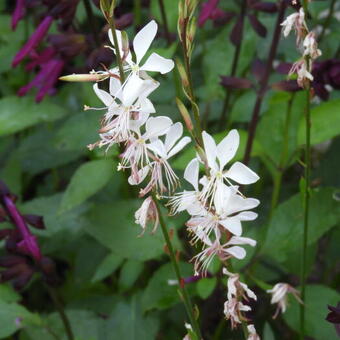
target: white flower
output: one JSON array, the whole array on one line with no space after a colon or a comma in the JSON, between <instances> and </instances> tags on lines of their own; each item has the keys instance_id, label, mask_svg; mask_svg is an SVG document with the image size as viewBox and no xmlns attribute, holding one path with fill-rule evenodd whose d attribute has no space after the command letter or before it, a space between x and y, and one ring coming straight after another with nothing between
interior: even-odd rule
<instances>
[{"instance_id":1,"label":"white flower","mask_svg":"<svg viewBox=\"0 0 340 340\"><path fill-rule=\"evenodd\" d=\"M135 213L135 223L140 224L143 230L142 235L146 229L147 223L148 221L152 221L154 222L154 226L152 232L155 232L159 223L159 219L158 212L156 204L151 197L147 197L144 201L141 206Z\"/></svg>"},{"instance_id":2,"label":"white flower","mask_svg":"<svg viewBox=\"0 0 340 340\"><path fill-rule=\"evenodd\" d=\"M313 32L309 32L306 36L303 43L304 51L303 55L305 56L309 56L311 59L315 59L322 55L322 54L321 50L317 48L318 46L317 42L315 38L315 33Z\"/></svg>"},{"instance_id":3,"label":"white flower","mask_svg":"<svg viewBox=\"0 0 340 340\"><path fill-rule=\"evenodd\" d=\"M302 59L293 64L293 65L290 71L289 70L289 75L294 74L292 73L297 73L297 82L300 87L304 87L306 83L306 82L311 81L314 79L310 71L311 61L308 70L306 60Z\"/></svg>"},{"instance_id":4,"label":"white flower","mask_svg":"<svg viewBox=\"0 0 340 340\"><path fill-rule=\"evenodd\" d=\"M241 184L250 184L255 182L259 179L258 175L241 162L236 162L231 166L229 170L224 170L226 165L235 155L239 145L239 135L237 130L231 130L225 138L217 145L211 135L203 131L202 135L203 139L204 147L210 172L210 176L208 179L208 184L202 192L202 198L205 203L210 195L214 197L217 187L225 181L230 183L229 179Z\"/></svg>"},{"instance_id":5,"label":"white flower","mask_svg":"<svg viewBox=\"0 0 340 340\"><path fill-rule=\"evenodd\" d=\"M266 291L271 294L272 294L271 303L272 304L276 304L278 305L275 313L273 317L275 319L280 312L280 310L283 314L286 310L287 306L287 294L291 292L296 299L296 300L302 304L303 303L300 298L298 290L297 290L288 284L286 283L278 283L271 289Z\"/></svg>"},{"instance_id":6,"label":"white flower","mask_svg":"<svg viewBox=\"0 0 340 340\"><path fill-rule=\"evenodd\" d=\"M247 340L260 340L260 336L258 335L254 326L255 325L249 324L247 327L248 332L248 336Z\"/></svg>"},{"instance_id":7,"label":"white flower","mask_svg":"<svg viewBox=\"0 0 340 340\"><path fill-rule=\"evenodd\" d=\"M232 328L234 328L243 321L244 321L248 320L242 315L242 312L247 312L251 310L251 306L245 305L240 301L239 301L235 298L231 298L233 299L228 299L224 304L224 312L226 319L231 321Z\"/></svg>"},{"instance_id":8,"label":"white flower","mask_svg":"<svg viewBox=\"0 0 340 340\"><path fill-rule=\"evenodd\" d=\"M135 54L136 58L135 63L132 59L131 53L128 53L125 58L125 60L128 65L128 69L132 71L132 73L137 74L141 71L159 72L163 74L170 72L174 68L174 63L171 59L167 59L161 56L156 53L152 53L147 59L143 65L140 65L142 60L150 46L156 35L158 27L156 22L152 20L137 33L133 41L133 47ZM123 56L124 52L122 48L122 35L120 31L116 30L118 42L120 48L121 56ZM114 44L113 37L111 29L109 31L109 38L113 46Z\"/></svg>"},{"instance_id":9,"label":"white flower","mask_svg":"<svg viewBox=\"0 0 340 340\"><path fill-rule=\"evenodd\" d=\"M198 229L195 232L196 236L200 238L203 243L205 244L206 248L197 255L193 257L194 263L195 275L201 272L205 276L209 266L215 255L216 255L223 261L227 260L233 257L239 259L243 259L246 255L246 251L238 245L249 245L254 247L256 245L256 241L252 239L244 237L239 237L233 236L229 241L222 245L220 243L219 239L216 239L213 243L205 233Z\"/></svg>"},{"instance_id":10,"label":"white flower","mask_svg":"<svg viewBox=\"0 0 340 340\"><path fill-rule=\"evenodd\" d=\"M250 289L248 287L245 283L240 282L240 278L239 274L230 272L225 268L223 268L223 274L229 276L227 286L228 284L228 299L230 299L235 298L248 300L248 298L250 298L256 301L257 297L254 292Z\"/></svg>"},{"instance_id":11,"label":"white flower","mask_svg":"<svg viewBox=\"0 0 340 340\"><path fill-rule=\"evenodd\" d=\"M143 174L143 180L151 171L151 178L149 184L139 193L143 196L155 187L158 192L162 192L166 191L173 192L178 183L178 177L172 169L168 161L172 157L184 148L190 141L190 137L184 137L180 139L183 133L183 125L179 122L172 125L167 131L165 135L165 139L164 143L160 138L155 138L146 145L147 149L154 153L154 161L147 165L141 170ZM166 185L164 184L163 177L165 178Z\"/></svg>"},{"instance_id":12,"label":"white flower","mask_svg":"<svg viewBox=\"0 0 340 340\"><path fill-rule=\"evenodd\" d=\"M301 7L298 13L295 13L288 16L281 24L282 27L283 25L283 33L285 37L287 37L294 26L295 31L297 35L297 43L299 43L303 35L307 28L306 26L305 19L305 14L303 8L304 7Z\"/></svg>"}]
</instances>

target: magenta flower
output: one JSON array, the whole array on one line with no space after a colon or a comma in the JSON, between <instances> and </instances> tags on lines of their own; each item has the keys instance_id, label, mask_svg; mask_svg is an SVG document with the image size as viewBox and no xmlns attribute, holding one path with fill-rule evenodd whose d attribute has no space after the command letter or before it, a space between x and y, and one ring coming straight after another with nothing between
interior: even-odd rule
<instances>
[{"instance_id":1,"label":"magenta flower","mask_svg":"<svg viewBox=\"0 0 340 340\"><path fill-rule=\"evenodd\" d=\"M225 13L224 11L216 7L218 6L219 0L210 0L202 4L201 10L199 15L198 24L201 28L205 23L209 19L213 20L217 20L224 17Z\"/></svg>"},{"instance_id":2,"label":"magenta flower","mask_svg":"<svg viewBox=\"0 0 340 340\"><path fill-rule=\"evenodd\" d=\"M15 30L18 23L24 16L25 14L25 0L17 0L15 9L12 15L11 26L12 30Z\"/></svg>"},{"instance_id":3,"label":"magenta flower","mask_svg":"<svg viewBox=\"0 0 340 340\"><path fill-rule=\"evenodd\" d=\"M19 52L16 54L12 62L12 66L15 67L27 56L31 53L34 49L42 40L45 36L48 31L51 24L53 20L53 17L47 15L37 28L36 30L29 39Z\"/></svg>"}]
</instances>

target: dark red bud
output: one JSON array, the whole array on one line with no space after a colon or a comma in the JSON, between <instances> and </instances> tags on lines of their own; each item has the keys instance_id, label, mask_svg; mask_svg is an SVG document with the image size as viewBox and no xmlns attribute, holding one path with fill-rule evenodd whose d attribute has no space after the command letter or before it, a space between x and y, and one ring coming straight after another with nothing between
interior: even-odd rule
<instances>
[{"instance_id":1,"label":"dark red bud","mask_svg":"<svg viewBox=\"0 0 340 340\"><path fill-rule=\"evenodd\" d=\"M238 46L240 44L242 35L243 23L243 18L240 16L238 16L237 20L230 34L230 41L236 46Z\"/></svg>"},{"instance_id":2,"label":"dark red bud","mask_svg":"<svg viewBox=\"0 0 340 340\"><path fill-rule=\"evenodd\" d=\"M278 8L276 3L271 2L267 2L257 1L251 4L250 7L255 10L264 12L269 13L273 13L277 12Z\"/></svg>"},{"instance_id":3,"label":"dark red bud","mask_svg":"<svg viewBox=\"0 0 340 340\"><path fill-rule=\"evenodd\" d=\"M259 59L255 59L252 64L252 68L251 69L252 73L256 79L257 81L261 81L265 73L266 68L266 64L262 61Z\"/></svg>"},{"instance_id":4,"label":"dark red bud","mask_svg":"<svg viewBox=\"0 0 340 340\"><path fill-rule=\"evenodd\" d=\"M27 214L25 215L23 215L24 220L30 225L38 229L46 229L43 219L43 217L42 216Z\"/></svg>"},{"instance_id":5,"label":"dark red bud","mask_svg":"<svg viewBox=\"0 0 340 340\"><path fill-rule=\"evenodd\" d=\"M220 83L223 87L233 89L247 89L252 87L252 84L248 79L235 77L223 76L221 76L221 80Z\"/></svg>"},{"instance_id":6,"label":"dark red bud","mask_svg":"<svg viewBox=\"0 0 340 340\"><path fill-rule=\"evenodd\" d=\"M256 16L252 14L248 14L248 18L251 25L256 33L261 37L266 37L267 33L267 30L265 26L258 20Z\"/></svg>"},{"instance_id":7,"label":"dark red bud","mask_svg":"<svg viewBox=\"0 0 340 340\"><path fill-rule=\"evenodd\" d=\"M296 80L285 80L283 81L277 82L271 85L272 88L279 91L296 92L302 89L301 88L299 85L298 85Z\"/></svg>"}]
</instances>

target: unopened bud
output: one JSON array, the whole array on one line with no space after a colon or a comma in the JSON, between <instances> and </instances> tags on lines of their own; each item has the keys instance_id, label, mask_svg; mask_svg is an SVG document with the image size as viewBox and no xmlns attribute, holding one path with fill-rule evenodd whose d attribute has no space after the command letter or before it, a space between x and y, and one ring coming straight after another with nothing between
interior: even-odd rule
<instances>
[{"instance_id":1,"label":"unopened bud","mask_svg":"<svg viewBox=\"0 0 340 340\"><path fill-rule=\"evenodd\" d=\"M187 88L189 86L189 82L187 74L185 69L182 63L179 59L176 59L176 63L177 69L180 75L181 81L184 88Z\"/></svg>"},{"instance_id":2,"label":"unopened bud","mask_svg":"<svg viewBox=\"0 0 340 340\"><path fill-rule=\"evenodd\" d=\"M179 98L176 98L176 102L179 110L185 123L187 128L189 131L193 131L193 124L189 113L187 109L183 103Z\"/></svg>"},{"instance_id":3,"label":"unopened bud","mask_svg":"<svg viewBox=\"0 0 340 340\"><path fill-rule=\"evenodd\" d=\"M63 81L74 82L97 82L108 78L110 76L107 74L103 74L93 73L91 74L75 74L59 77L59 80Z\"/></svg>"},{"instance_id":4,"label":"unopened bud","mask_svg":"<svg viewBox=\"0 0 340 340\"><path fill-rule=\"evenodd\" d=\"M115 2L115 0L100 0L100 8L103 14L107 21L110 18L112 18L114 14Z\"/></svg>"}]
</instances>

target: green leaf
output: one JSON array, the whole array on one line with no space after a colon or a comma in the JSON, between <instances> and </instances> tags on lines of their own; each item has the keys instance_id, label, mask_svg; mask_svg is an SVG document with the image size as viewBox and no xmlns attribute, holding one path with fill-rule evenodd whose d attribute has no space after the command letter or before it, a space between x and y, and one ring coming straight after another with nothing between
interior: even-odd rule
<instances>
[{"instance_id":1,"label":"green leaf","mask_svg":"<svg viewBox=\"0 0 340 340\"><path fill-rule=\"evenodd\" d=\"M281 263L291 258L293 254L301 248L303 232L303 223L304 219L301 198L300 194L297 194L278 206L274 213L268 229L267 237L262 251L266 254L271 256ZM335 191L331 188L321 188L311 191L309 224L308 245L312 245L315 242L327 231L339 222L340 216L339 202L335 200L333 196Z\"/></svg>"},{"instance_id":2,"label":"green leaf","mask_svg":"<svg viewBox=\"0 0 340 340\"><path fill-rule=\"evenodd\" d=\"M131 288L132 286L135 282L142 271L144 267L143 262L132 260L128 260L123 266L120 272L119 281L119 286L122 291L124 291Z\"/></svg>"},{"instance_id":3,"label":"green leaf","mask_svg":"<svg viewBox=\"0 0 340 340\"><path fill-rule=\"evenodd\" d=\"M11 285L7 284L0 284L0 301L6 302L9 303L18 302L21 298L21 296L13 289Z\"/></svg>"},{"instance_id":4,"label":"green leaf","mask_svg":"<svg viewBox=\"0 0 340 340\"><path fill-rule=\"evenodd\" d=\"M141 227L135 223L134 214L141 202L136 200L122 200L120 201L115 201L109 204L97 204L91 208L88 214L88 222L85 226L85 230L92 236L109 249L120 257L143 261L155 258L164 253L163 248L164 241L159 228L155 234L150 234L146 231L143 236L139 237L141 233Z\"/></svg>"},{"instance_id":5,"label":"green leaf","mask_svg":"<svg viewBox=\"0 0 340 340\"><path fill-rule=\"evenodd\" d=\"M162 266L154 273L152 277L149 281L147 286L143 293L142 300L142 305L143 311L147 311L155 308L160 310L169 308L176 304L180 302L178 291L179 287L176 278L173 267L171 263L167 263ZM182 277L191 276L192 274L192 266L186 263L179 263L180 270ZM189 289L190 285L187 286Z\"/></svg>"},{"instance_id":6,"label":"green leaf","mask_svg":"<svg viewBox=\"0 0 340 340\"><path fill-rule=\"evenodd\" d=\"M177 29L178 9L177 3L174 3L173 0L164 0L163 2L164 4L167 20L170 32L171 31L175 31L175 33ZM161 14L159 2L158 0L151 0L151 4L150 8L152 16L160 23L164 21L163 20Z\"/></svg>"},{"instance_id":7,"label":"green leaf","mask_svg":"<svg viewBox=\"0 0 340 340\"><path fill-rule=\"evenodd\" d=\"M205 299L209 297L212 293L214 290L216 286L217 280L214 276L213 278L203 278L199 280L196 286L197 292L199 296L203 299Z\"/></svg>"},{"instance_id":8,"label":"green leaf","mask_svg":"<svg viewBox=\"0 0 340 340\"><path fill-rule=\"evenodd\" d=\"M62 117L66 114L66 110L62 107L55 104L48 98L44 99L44 101L39 104L36 103L33 98L28 96L24 97L11 96L0 99L1 114L0 115L0 136L17 132L34 125L43 122L49 122L54 121Z\"/></svg>"},{"instance_id":9,"label":"green leaf","mask_svg":"<svg viewBox=\"0 0 340 340\"><path fill-rule=\"evenodd\" d=\"M328 287L320 285L308 285L306 288L305 309L305 326L306 334L316 340L335 339L337 338L334 325L326 321L325 318L328 313L327 305L336 306L340 299L340 295L334 290ZM300 307L297 301L292 297L290 297L289 302L290 304L286 312L283 316L286 321L291 328L299 332L299 319L300 321L299 313Z\"/></svg>"},{"instance_id":10,"label":"green leaf","mask_svg":"<svg viewBox=\"0 0 340 340\"><path fill-rule=\"evenodd\" d=\"M340 99L336 99L331 101L325 102L311 109L311 144L313 145L321 143L334 137L340 134L340 114L339 116ZM301 120L299 127L298 136L298 141L300 145L305 145L305 121Z\"/></svg>"},{"instance_id":11,"label":"green leaf","mask_svg":"<svg viewBox=\"0 0 340 340\"><path fill-rule=\"evenodd\" d=\"M63 196L62 201L60 207L60 212L64 212L70 210L75 207L82 203L101 189L108 183L113 174L113 164L112 160L100 159L102 160L93 160L81 165L76 171L71 180Z\"/></svg>"},{"instance_id":12,"label":"green leaf","mask_svg":"<svg viewBox=\"0 0 340 340\"><path fill-rule=\"evenodd\" d=\"M273 331L268 322L266 322L264 327L263 336L263 340L275 340L274 332Z\"/></svg>"},{"instance_id":13,"label":"green leaf","mask_svg":"<svg viewBox=\"0 0 340 340\"><path fill-rule=\"evenodd\" d=\"M39 318L37 315L30 313L27 309L22 306L18 304L12 303L8 303L0 300L0 325L1 323L0 332L0 338L5 338L9 336L17 331L22 327L30 323L39 322Z\"/></svg>"},{"instance_id":14,"label":"green leaf","mask_svg":"<svg viewBox=\"0 0 340 340\"><path fill-rule=\"evenodd\" d=\"M95 282L100 281L105 278L107 277L112 273L122 264L123 260L123 259L116 254L112 253L110 253L104 258L102 262L98 267L91 281L91 282Z\"/></svg>"}]
</instances>

